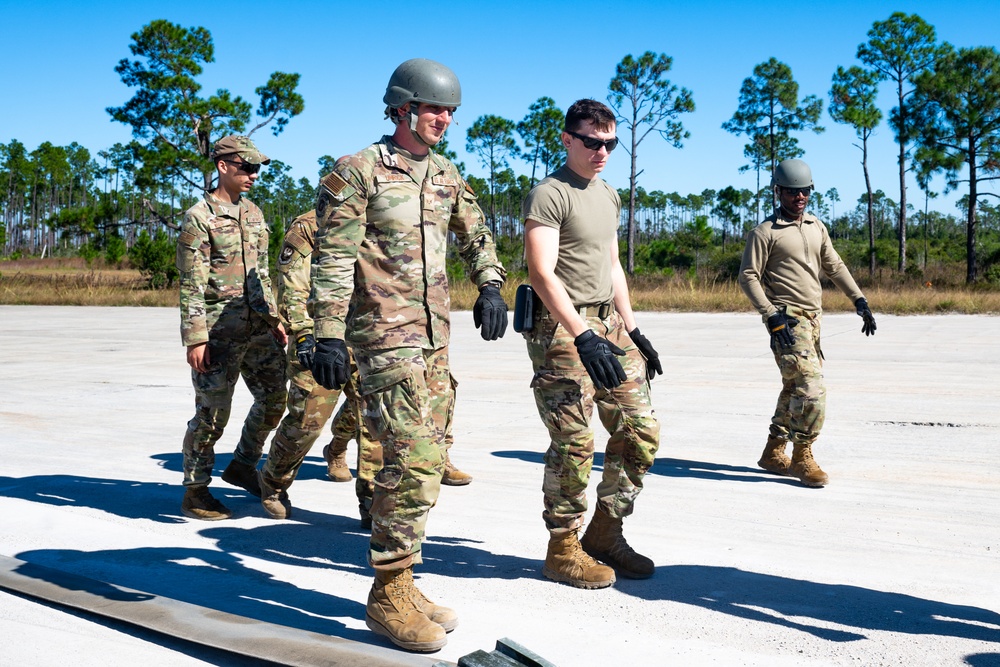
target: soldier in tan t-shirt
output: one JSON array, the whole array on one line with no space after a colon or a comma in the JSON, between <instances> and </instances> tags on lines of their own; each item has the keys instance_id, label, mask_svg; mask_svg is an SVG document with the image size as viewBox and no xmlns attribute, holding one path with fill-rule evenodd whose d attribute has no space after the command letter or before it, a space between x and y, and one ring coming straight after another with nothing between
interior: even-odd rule
<instances>
[{"instance_id":1,"label":"soldier in tan t-shirt","mask_svg":"<svg viewBox=\"0 0 1000 667\"><path fill-rule=\"evenodd\" d=\"M775 168L773 183L780 202L780 209L749 233L738 278L741 287L764 320L771 337L771 346L782 376L783 386L771 424L769 437L758 465L769 472L797 477L805 486L820 487L828 483L828 476L813 458L812 445L818 436L825 418L825 387L823 383L820 327L822 312L822 289L820 278L824 274L851 299L864 322L862 330L867 336L876 333L875 320L864 296L833 246L825 225L804 210L814 184L809 166L800 160L789 158ZM793 443L792 459L785 454L788 439Z\"/></svg>"},{"instance_id":2,"label":"soldier in tan t-shirt","mask_svg":"<svg viewBox=\"0 0 1000 667\"><path fill-rule=\"evenodd\" d=\"M593 100L580 100L569 108L561 138L567 150L567 163L532 189L524 205L526 257L531 285L541 302L533 329L523 332L535 374L531 383L539 413L550 434L550 446L545 455L543 519L551 536L542 574L553 580L588 589L611 586L616 573L629 578L646 578L654 573L653 561L631 549L622 534L622 519L629 515L659 446L659 426L651 406L649 390L653 375L662 372L657 353L636 326L625 276L618 258L617 232L621 204L617 192L598 177L617 142L615 116L607 106ZM586 492L594 453L594 436L589 423L596 403L600 419L611 435L606 449L602 479L598 487L598 506L582 540L577 537L587 510Z\"/></svg>"}]
</instances>

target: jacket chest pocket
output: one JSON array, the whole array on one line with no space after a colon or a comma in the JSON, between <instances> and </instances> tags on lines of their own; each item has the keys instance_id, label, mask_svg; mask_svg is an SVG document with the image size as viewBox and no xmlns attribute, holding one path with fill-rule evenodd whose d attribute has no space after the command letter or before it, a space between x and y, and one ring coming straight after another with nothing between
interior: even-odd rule
<instances>
[{"instance_id":1,"label":"jacket chest pocket","mask_svg":"<svg viewBox=\"0 0 1000 667\"><path fill-rule=\"evenodd\" d=\"M431 177L430 188L424 192L423 210L425 219L437 223L448 222L454 209L459 186L457 181L453 178L441 175Z\"/></svg>"},{"instance_id":2,"label":"jacket chest pocket","mask_svg":"<svg viewBox=\"0 0 1000 667\"><path fill-rule=\"evenodd\" d=\"M223 264L232 263L242 252L242 232L238 223L234 219L223 217L218 217L209 221L209 233L211 241L211 264Z\"/></svg>"},{"instance_id":3,"label":"jacket chest pocket","mask_svg":"<svg viewBox=\"0 0 1000 667\"><path fill-rule=\"evenodd\" d=\"M407 173L377 173L374 178L375 184L375 193L369 199L367 210L367 220L369 224L374 224L378 229L391 235L400 234L408 235L406 228L418 227L421 214L420 188Z\"/></svg>"}]
</instances>

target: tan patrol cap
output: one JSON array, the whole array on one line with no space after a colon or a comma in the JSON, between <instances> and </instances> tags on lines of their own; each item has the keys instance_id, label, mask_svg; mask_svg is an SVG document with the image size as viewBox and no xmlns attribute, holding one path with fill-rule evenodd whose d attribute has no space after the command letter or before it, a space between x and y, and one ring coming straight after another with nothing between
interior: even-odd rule
<instances>
[{"instance_id":1,"label":"tan patrol cap","mask_svg":"<svg viewBox=\"0 0 1000 667\"><path fill-rule=\"evenodd\" d=\"M236 154L246 162L252 164L262 164L266 165L270 162L270 158L260 152L249 137L240 135L229 135L217 141L214 146L211 153L211 159L215 161L225 156Z\"/></svg>"}]
</instances>

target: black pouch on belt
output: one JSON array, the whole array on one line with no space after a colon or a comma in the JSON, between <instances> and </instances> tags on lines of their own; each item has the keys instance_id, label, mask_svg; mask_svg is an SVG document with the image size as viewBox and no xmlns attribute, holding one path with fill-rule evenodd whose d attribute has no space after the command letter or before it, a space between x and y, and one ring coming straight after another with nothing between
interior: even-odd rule
<instances>
[{"instance_id":1,"label":"black pouch on belt","mask_svg":"<svg viewBox=\"0 0 1000 667\"><path fill-rule=\"evenodd\" d=\"M534 293L532 287L528 284L520 284L516 290L513 327L515 332L521 333L532 330L534 326Z\"/></svg>"}]
</instances>

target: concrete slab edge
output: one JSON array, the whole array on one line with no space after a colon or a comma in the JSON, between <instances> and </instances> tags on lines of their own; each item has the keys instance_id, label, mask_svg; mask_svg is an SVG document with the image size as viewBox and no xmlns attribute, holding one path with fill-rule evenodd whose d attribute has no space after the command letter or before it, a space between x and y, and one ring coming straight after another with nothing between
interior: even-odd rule
<instances>
[{"instance_id":1,"label":"concrete slab edge","mask_svg":"<svg viewBox=\"0 0 1000 667\"><path fill-rule=\"evenodd\" d=\"M235 615L169 598L119 586L13 558L0 555L0 588L86 612L124 622L175 638L249 657L295 667L335 664L345 667L430 667L434 665L455 665L423 656L400 653L384 648Z\"/></svg>"}]
</instances>

